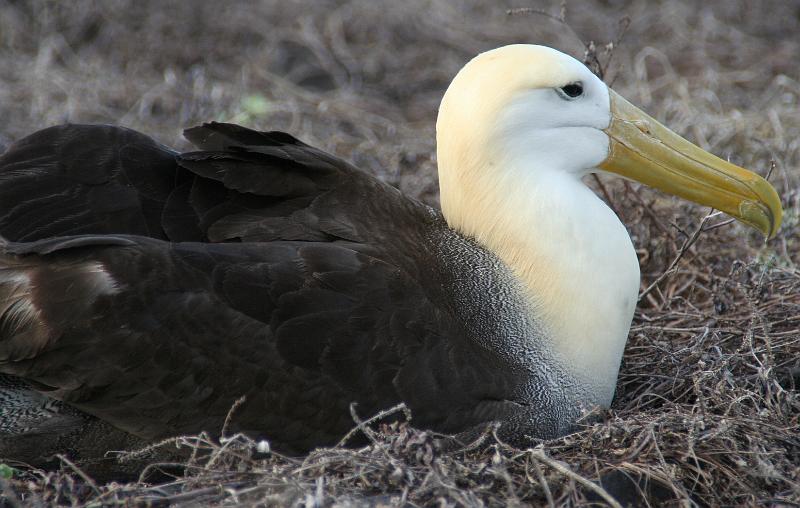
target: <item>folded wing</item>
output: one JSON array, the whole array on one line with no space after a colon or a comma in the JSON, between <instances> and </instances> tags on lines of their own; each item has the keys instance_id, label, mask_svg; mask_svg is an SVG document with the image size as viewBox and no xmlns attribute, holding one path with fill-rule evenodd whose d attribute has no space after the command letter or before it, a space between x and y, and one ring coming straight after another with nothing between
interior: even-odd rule
<instances>
[{"instance_id":1,"label":"folded wing","mask_svg":"<svg viewBox=\"0 0 800 508\"><path fill-rule=\"evenodd\" d=\"M453 431L487 419L476 406L487 389L485 380L461 366L491 362L490 355L470 342L447 306L437 299L436 263L427 250L444 226L438 213L335 158L282 133L263 133L225 124L209 124L186 132L201 151L178 154L135 132L108 126L64 126L45 130L19 142L0 158L0 231L7 240L0 252L0 372L31 384L38 391L146 440L205 430L217 433L234 401L244 395L247 401L237 412L232 429L269 437L280 448L294 452L337 441L353 424L349 407L356 401L359 414L367 415L404 401L411 406L418 424Z\"/></svg>"}]
</instances>

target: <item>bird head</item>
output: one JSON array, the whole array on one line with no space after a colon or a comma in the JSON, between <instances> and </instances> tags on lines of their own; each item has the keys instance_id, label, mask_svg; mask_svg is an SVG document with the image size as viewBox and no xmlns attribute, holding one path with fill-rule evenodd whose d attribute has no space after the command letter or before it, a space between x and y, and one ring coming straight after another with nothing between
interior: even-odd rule
<instances>
[{"instance_id":1,"label":"bird head","mask_svg":"<svg viewBox=\"0 0 800 508\"><path fill-rule=\"evenodd\" d=\"M472 204L463 202L465 194L474 202L491 183L512 180L521 187L527 177L536 180L567 175L579 179L587 173L598 171L611 173L634 180L676 196L720 210L759 230L768 238L774 236L780 226L782 210L779 198L773 187L759 175L714 156L676 134L613 91L578 60L551 48L533 45L510 45L478 55L458 73L443 98L437 123L437 139L444 215L459 215L456 210Z\"/></svg>"}]
</instances>

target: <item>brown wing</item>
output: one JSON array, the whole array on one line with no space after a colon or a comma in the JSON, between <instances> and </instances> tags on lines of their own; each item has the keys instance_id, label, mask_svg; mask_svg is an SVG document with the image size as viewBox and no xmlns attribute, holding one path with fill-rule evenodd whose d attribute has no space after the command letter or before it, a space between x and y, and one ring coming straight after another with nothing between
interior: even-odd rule
<instances>
[{"instance_id":1,"label":"brown wing","mask_svg":"<svg viewBox=\"0 0 800 508\"><path fill-rule=\"evenodd\" d=\"M178 155L131 131L115 132L113 127L76 127L82 133L97 129L129 148L105 148L97 161L90 150L83 158L95 178L88 182L80 170L56 171L52 168L73 167L67 142L48 145L47 140L73 139L72 127L60 127L44 137L41 159L31 138L15 146L0 161L0 193L10 194L17 177L35 197L37 178L49 179L50 171L38 171L37 160L45 160L58 179L41 187L42 226L31 233L21 223L16 206L26 207L26 198L1 210L0 232L13 239L40 240L5 244L0 271L0 372L31 381L41 391L146 439L202 430L217 432L233 402L244 394L248 401L237 413L236 428L268 437L285 450L298 451L335 441L353 425L348 408L355 401L364 415L404 401L411 407L418 425L456 431L499 415L485 405L502 399L506 370L491 367L498 360L469 337L441 295L436 258L428 251L444 227L438 214L341 161L281 133L261 133L223 124L211 124L186 132L204 151ZM96 184L128 204L112 209L93 199ZM45 227L44 217L55 218L61 198L78 212ZM72 231L91 234L69 237L57 236ZM200 242L174 242L199 235ZM154 184L146 174L159 172Z\"/></svg>"},{"instance_id":2,"label":"brown wing","mask_svg":"<svg viewBox=\"0 0 800 508\"><path fill-rule=\"evenodd\" d=\"M370 191L372 187L386 187L346 163L281 132L258 132L230 124L212 123L185 131L188 138L205 151L180 154L133 130L103 125L64 125L45 129L13 144L0 158L0 234L11 241L28 241L58 236L84 234L134 234L175 241L271 240L275 239L332 240L339 234L352 237L357 220L349 221L348 216L357 218L361 208L357 200L338 206L334 199Z\"/></svg>"}]
</instances>

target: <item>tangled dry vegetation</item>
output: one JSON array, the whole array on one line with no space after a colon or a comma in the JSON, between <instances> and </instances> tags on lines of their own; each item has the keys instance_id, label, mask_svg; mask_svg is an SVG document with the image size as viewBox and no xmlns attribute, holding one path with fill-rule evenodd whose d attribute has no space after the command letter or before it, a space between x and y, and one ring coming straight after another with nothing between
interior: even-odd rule
<instances>
[{"instance_id":1,"label":"tangled dry vegetation","mask_svg":"<svg viewBox=\"0 0 800 508\"><path fill-rule=\"evenodd\" d=\"M572 1L567 6L568 27L559 22L560 4L534 5L552 16L506 10L532 6L524 2L438 1L379 2L367 0L297 2L271 1L229 3L126 0L61 2L0 0L0 145L37 129L64 121L119 123L144 131L181 148L180 128L207 120L231 120L258 128L287 130L348 159L411 193L435 204L434 120L437 104L450 78L472 54L511 42L543 42L582 57L584 41L594 40L609 83L625 96L701 146L769 177L781 194L786 213L779 237L765 245L757 235L722 216L635 185L604 178L593 182L628 225L642 263L643 295L633 324L612 409L589 417L580 432L521 451L494 441L490 428L479 443L447 454L438 448L436 437L403 424L375 426L368 447L322 449L300 460L263 453L244 436L231 436L222 443L200 436L169 443L202 451L190 461L185 475L154 485L148 471L137 484L99 484L65 464L61 472L17 471L2 483L2 505L263 505L288 506L435 505L439 506L582 505L593 502L644 504L636 489L644 489L653 503L671 498L683 505L755 505L796 506L800 501L800 247L798 243L800 162L800 35L800 4L783 1L680 2ZM625 36L614 48L611 63L605 43L616 39L627 24Z\"/></svg>"}]
</instances>

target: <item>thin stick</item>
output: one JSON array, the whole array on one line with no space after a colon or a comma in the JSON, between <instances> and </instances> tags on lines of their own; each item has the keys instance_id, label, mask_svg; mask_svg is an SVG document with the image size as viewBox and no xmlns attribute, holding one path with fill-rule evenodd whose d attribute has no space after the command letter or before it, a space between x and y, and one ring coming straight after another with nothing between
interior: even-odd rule
<instances>
[{"instance_id":1,"label":"thin stick","mask_svg":"<svg viewBox=\"0 0 800 508\"><path fill-rule=\"evenodd\" d=\"M72 462L65 456L61 454L57 454L56 456L60 461L64 463L86 482L95 493L97 496L101 496L101 492L96 483L84 472Z\"/></svg>"},{"instance_id":2,"label":"thin stick","mask_svg":"<svg viewBox=\"0 0 800 508\"><path fill-rule=\"evenodd\" d=\"M133 450L110 450L105 453L106 458L107 457L115 456L116 460L122 462L126 460L132 460L153 452L157 449L165 446L171 444L179 448L178 441L182 436L175 437L167 438L161 441Z\"/></svg>"},{"instance_id":3,"label":"thin stick","mask_svg":"<svg viewBox=\"0 0 800 508\"><path fill-rule=\"evenodd\" d=\"M613 508L622 508L621 504L603 488L595 483L574 472L562 463L547 456L541 448L530 449L531 456L549 466L565 476L579 483L585 487L593 491L598 495Z\"/></svg>"},{"instance_id":4,"label":"thin stick","mask_svg":"<svg viewBox=\"0 0 800 508\"><path fill-rule=\"evenodd\" d=\"M141 500L145 503L170 504L195 500L200 497L218 493L227 493L221 484L220 486L209 487L162 497L150 496L152 497L142 496Z\"/></svg>"},{"instance_id":5,"label":"thin stick","mask_svg":"<svg viewBox=\"0 0 800 508\"><path fill-rule=\"evenodd\" d=\"M638 301L639 301L653 290L664 280L674 273L675 268L678 263L691 246L694 244L704 230L705 224L714 213L713 208L702 220L700 224L687 240L681 246L676 256L665 271L642 292L639 294Z\"/></svg>"},{"instance_id":6,"label":"thin stick","mask_svg":"<svg viewBox=\"0 0 800 508\"><path fill-rule=\"evenodd\" d=\"M770 167L767 174L764 178L768 181L769 180L776 167L776 163L775 160L770 160Z\"/></svg>"},{"instance_id":7,"label":"thin stick","mask_svg":"<svg viewBox=\"0 0 800 508\"><path fill-rule=\"evenodd\" d=\"M539 482L544 492L549 508L555 508L554 500L548 484L545 478L538 460L534 460L533 463L534 469Z\"/></svg>"},{"instance_id":8,"label":"thin stick","mask_svg":"<svg viewBox=\"0 0 800 508\"><path fill-rule=\"evenodd\" d=\"M359 431L363 431L365 435L371 438L373 437L367 429L367 426L374 422L396 413L402 411L409 421L411 418L410 412L404 402L393 407L380 412L366 420L361 421L355 413L355 408L351 404L351 415L357 425L352 429L337 443L336 447L341 447L346 443Z\"/></svg>"},{"instance_id":9,"label":"thin stick","mask_svg":"<svg viewBox=\"0 0 800 508\"><path fill-rule=\"evenodd\" d=\"M711 225L704 229L704 232L708 232L728 225L736 221L737 220L732 218L723 221L716 224Z\"/></svg>"},{"instance_id":10,"label":"thin stick","mask_svg":"<svg viewBox=\"0 0 800 508\"><path fill-rule=\"evenodd\" d=\"M246 400L246 396L242 396L233 403L227 414L224 422L221 431L220 437L225 437L232 419L235 412Z\"/></svg>"},{"instance_id":11,"label":"thin stick","mask_svg":"<svg viewBox=\"0 0 800 508\"><path fill-rule=\"evenodd\" d=\"M630 185L628 181L623 181L623 184L626 190L626 194L631 195L635 199L645 212L652 220L655 225L666 235L671 238L673 236L669 229L663 224L661 220L652 208L651 205L646 204L637 191Z\"/></svg>"},{"instance_id":12,"label":"thin stick","mask_svg":"<svg viewBox=\"0 0 800 508\"><path fill-rule=\"evenodd\" d=\"M602 181L596 173L592 173L592 176L600 189L608 204L614 213L614 214L624 220L624 216L621 214L621 210L618 209L614 203L606 187Z\"/></svg>"}]
</instances>

